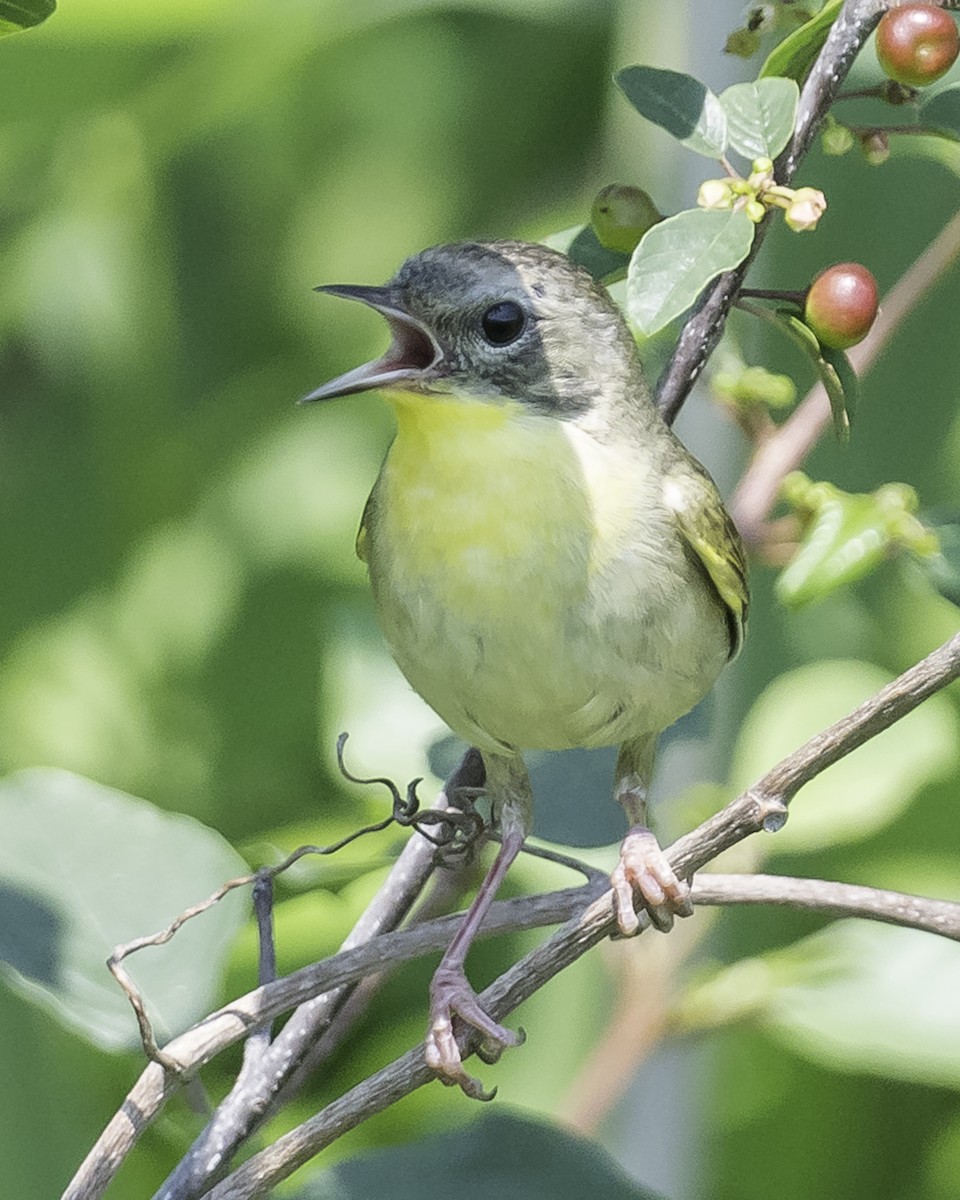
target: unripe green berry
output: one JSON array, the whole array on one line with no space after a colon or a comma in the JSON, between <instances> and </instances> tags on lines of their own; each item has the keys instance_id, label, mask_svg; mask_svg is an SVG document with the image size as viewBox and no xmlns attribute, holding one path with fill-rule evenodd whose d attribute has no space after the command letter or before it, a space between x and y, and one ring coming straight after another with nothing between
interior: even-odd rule
<instances>
[{"instance_id":1,"label":"unripe green berry","mask_svg":"<svg viewBox=\"0 0 960 1200\"><path fill-rule=\"evenodd\" d=\"M878 291L874 276L863 266L856 263L840 263L827 268L817 275L808 289L804 310L804 320L813 331L822 345L839 350L844 350L860 342L868 333L878 312Z\"/></svg>"},{"instance_id":2,"label":"unripe green berry","mask_svg":"<svg viewBox=\"0 0 960 1200\"><path fill-rule=\"evenodd\" d=\"M886 12L878 25L876 37L876 51L881 67L889 77L899 83L914 87L923 87L941 78L950 68L960 54L960 36L955 20L943 9L926 3L909 3Z\"/></svg>"},{"instance_id":3,"label":"unripe green berry","mask_svg":"<svg viewBox=\"0 0 960 1200\"><path fill-rule=\"evenodd\" d=\"M598 239L605 248L627 254L631 253L646 231L663 218L648 194L640 188L622 185L609 185L600 191L594 201L591 211L591 222Z\"/></svg>"}]
</instances>

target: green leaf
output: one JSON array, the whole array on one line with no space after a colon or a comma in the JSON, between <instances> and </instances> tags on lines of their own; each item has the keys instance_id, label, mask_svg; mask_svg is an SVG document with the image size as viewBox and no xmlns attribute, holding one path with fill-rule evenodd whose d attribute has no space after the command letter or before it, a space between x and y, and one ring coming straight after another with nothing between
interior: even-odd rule
<instances>
[{"instance_id":1,"label":"green leaf","mask_svg":"<svg viewBox=\"0 0 960 1200\"><path fill-rule=\"evenodd\" d=\"M774 314L751 305L749 311L774 320L809 358L827 393L831 408L835 434L840 442L849 440L850 418L856 407L859 386L856 376L845 355L821 346L815 334L793 311L779 308Z\"/></svg>"},{"instance_id":2,"label":"green leaf","mask_svg":"<svg viewBox=\"0 0 960 1200\"><path fill-rule=\"evenodd\" d=\"M860 391L860 381L845 352L821 345L820 356L833 372L840 389L846 416L845 428L852 423L856 415ZM837 412L833 411L835 428L836 430ZM844 432L837 430L837 436L842 437Z\"/></svg>"},{"instance_id":3,"label":"green leaf","mask_svg":"<svg viewBox=\"0 0 960 1200\"><path fill-rule=\"evenodd\" d=\"M936 534L939 544L939 551L920 560L931 582L938 592L954 604L960 606L960 512L955 511L950 513L922 513L923 523Z\"/></svg>"},{"instance_id":4,"label":"green leaf","mask_svg":"<svg viewBox=\"0 0 960 1200\"><path fill-rule=\"evenodd\" d=\"M947 777L960 763L958 719L949 700L938 694L807 784L791 804L789 820L770 847L777 852L804 851L867 838L894 820L929 783ZM734 754L731 785L738 792L756 782L764 773L814 735L844 716L891 681L891 677L870 663L845 659L823 660L786 673L767 687L752 707L742 727Z\"/></svg>"},{"instance_id":5,"label":"green leaf","mask_svg":"<svg viewBox=\"0 0 960 1200\"><path fill-rule=\"evenodd\" d=\"M17 32L40 24L53 14L56 9L56 0L0 0L0 36Z\"/></svg>"},{"instance_id":6,"label":"green leaf","mask_svg":"<svg viewBox=\"0 0 960 1200\"><path fill-rule=\"evenodd\" d=\"M586 225L575 236L566 251L571 261L586 268L595 278L603 282L613 282L626 276L629 259L627 254L604 247L600 242L595 231L591 225Z\"/></svg>"},{"instance_id":7,"label":"green leaf","mask_svg":"<svg viewBox=\"0 0 960 1200\"><path fill-rule=\"evenodd\" d=\"M728 142L734 149L751 161L764 157L774 159L787 145L793 132L799 98L799 88L794 80L778 77L771 77L733 85L727 89L718 97L727 117Z\"/></svg>"},{"instance_id":8,"label":"green leaf","mask_svg":"<svg viewBox=\"0 0 960 1200\"><path fill-rule=\"evenodd\" d=\"M778 985L764 1014L766 1026L794 1049L831 1070L846 1069L952 1088L960 1087L960 1039L957 1035L956 997L960 991L960 956L956 942L923 932L866 921L842 920L780 952L765 957Z\"/></svg>"},{"instance_id":9,"label":"green leaf","mask_svg":"<svg viewBox=\"0 0 960 1200\"><path fill-rule=\"evenodd\" d=\"M665 129L689 149L714 159L722 157L727 145L726 116L718 98L701 82L684 73L638 65L621 69L615 76L615 81L631 104L646 118Z\"/></svg>"},{"instance_id":10,"label":"green leaf","mask_svg":"<svg viewBox=\"0 0 960 1200\"><path fill-rule=\"evenodd\" d=\"M821 504L806 530L799 551L777 579L776 587L778 598L786 605L796 608L823 598L835 590L867 575L885 559L892 540L885 527L885 516L873 495L842 493L837 488L835 497Z\"/></svg>"},{"instance_id":11,"label":"green leaf","mask_svg":"<svg viewBox=\"0 0 960 1200\"><path fill-rule=\"evenodd\" d=\"M711 280L742 262L750 251L756 227L744 211L710 211L695 209L684 211L653 226L644 236L630 260L627 281L627 313L645 334L653 333L687 310Z\"/></svg>"},{"instance_id":12,"label":"green leaf","mask_svg":"<svg viewBox=\"0 0 960 1200\"><path fill-rule=\"evenodd\" d=\"M760 71L760 78L783 76L802 83L816 59L826 40L833 23L842 8L843 0L828 0L821 11L814 17L781 41L769 54Z\"/></svg>"},{"instance_id":13,"label":"green leaf","mask_svg":"<svg viewBox=\"0 0 960 1200\"><path fill-rule=\"evenodd\" d=\"M373 1152L339 1164L317 1177L297 1193L295 1200L366 1200L373 1196L390 1196L392 1200L417 1200L448 1195L454 1180L456 1200L585 1200L589 1197L602 1197L606 1200L657 1200L655 1194L631 1181L600 1145L561 1128L499 1111L481 1116L460 1131L438 1133L421 1141Z\"/></svg>"},{"instance_id":14,"label":"green leaf","mask_svg":"<svg viewBox=\"0 0 960 1200\"><path fill-rule=\"evenodd\" d=\"M136 1022L128 1001L104 964L115 945L164 928L184 909L248 868L219 834L188 817L164 812L143 801L65 771L33 768L0 781L0 972L11 986L50 1010L58 1019L99 1046L113 1050L139 1046ZM140 951L125 963L144 995L159 1036L166 1037L200 1019L212 1007L231 939L245 917L247 901L239 891L186 925L168 945Z\"/></svg>"},{"instance_id":15,"label":"green leaf","mask_svg":"<svg viewBox=\"0 0 960 1200\"><path fill-rule=\"evenodd\" d=\"M955 84L944 88L922 101L919 111L919 125L935 129L953 140L960 140L960 84Z\"/></svg>"}]
</instances>

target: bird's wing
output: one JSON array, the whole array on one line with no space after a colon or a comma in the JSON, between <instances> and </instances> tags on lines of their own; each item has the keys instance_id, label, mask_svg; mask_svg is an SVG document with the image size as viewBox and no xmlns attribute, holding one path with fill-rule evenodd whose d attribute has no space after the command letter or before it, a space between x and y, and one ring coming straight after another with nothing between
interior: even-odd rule
<instances>
[{"instance_id":1,"label":"bird's wing","mask_svg":"<svg viewBox=\"0 0 960 1200\"><path fill-rule=\"evenodd\" d=\"M664 498L668 508L675 514L680 532L701 563L728 612L731 644L730 659L736 658L742 646L749 605L746 557L741 538L709 475L692 459L677 464L666 476L664 483Z\"/></svg>"},{"instance_id":2,"label":"bird's wing","mask_svg":"<svg viewBox=\"0 0 960 1200\"><path fill-rule=\"evenodd\" d=\"M368 530L374 502L374 496L372 491L365 504L355 542L355 551L358 558L364 563L368 563L367 550Z\"/></svg>"}]
</instances>

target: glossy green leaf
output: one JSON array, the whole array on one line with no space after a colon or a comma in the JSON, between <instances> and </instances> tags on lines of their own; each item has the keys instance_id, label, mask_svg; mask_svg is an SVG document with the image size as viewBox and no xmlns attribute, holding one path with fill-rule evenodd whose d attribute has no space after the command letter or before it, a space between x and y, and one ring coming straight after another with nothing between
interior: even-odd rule
<instances>
[{"instance_id":1,"label":"glossy green leaf","mask_svg":"<svg viewBox=\"0 0 960 1200\"><path fill-rule=\"evenodd\" d=\"M771 77L733 85L720 94L719 100L727 116L728 139L730 146L751 161L762 157L775 158L787 145L793 132L799 98L799 89L795 80L778 77Z\"/></svg>"},{"instance_id":2,"label":"glossy green leaf","mask_svg":"<svg viewBox=\"0 0 960 1200\"><path fill-rule=\"evenodd\" d=\"M185 908L210 894L217 886L249 869L219 834L190 818L165 812L145 802L65 771L33 768L0 781L0 974L18 991L43 1005L64 1023L107 1050L138 1046L137 1026L128 1001L104 964L116 944L163 929ZM211 1009L232 937L244 919L248 902L239 891L186 925L169 944L140 951L125 964L141 990L161 1038L187 1027Z\"/></svg>"},{"instance_id":3,"label":"glossy green leaf","mask_svg":"<svg viewBox=\"0 0 960 1200\"><path fill-rule=\"evenodd\" d=\"M716 160L724 153L727 143L727 119L719 99L701 82L683 73L639 65L620 69L614 79L629 101L644 117L665 129L689 149Z\"/></svg>"},{"instance_id":4,"label":"glossy green leaf","mask_svg":"<svg viewBox=\"0 0 960 1200\"><path fill-rule=\"evenodd\" d=\"M949 700L936 694L899 722L841 760L806 785L791 804L789 820L769 848L780 853L807 850L868 837L895 819L924 787L957 769L960 759L959 721ZM820 661L788 672L768 686L754 704L743 725L734 754L731 782L736 792L746 788L811 737L843 717L890 682L890 676L867 662L846 659Z\"/></svg>"},{"instance_id":5,"label":"glossy green leaf","mask_svg":"<svg viewBox=\"0 0 960 1200\"><path fill-rule=\"evenodd\" d=\"M834 21L842 8L843 0L828 0L821 11L809 21L782 40L769 54L760 71L760 78L779 76L790 78L800 83L805 79L824 44Z\"/></svg>"},{"instance_id":6,"label":"glossy green leaf","mask_svg":"<svg viewBox=\"0 0 960 1200\"><path fill-rule=\"evenodd\" d=\"M52 15L56 8L56 0L0 0L0 36L20 31L40 24Z\"/></svg>"},{"instance_id":7,"label":"glossy green leaf","mask_svg":"<svg viewBox=\"0 0 960 1200\"><path fill-rule=\"evenodd\" d=\"M682 212L657 224L645 234L630 261L627 280L627 312L633 322L647 335L655 332L688 309L711 280L742 262L750 251L756 226L743 211L710 211L694 209Z\"/></svg>"},{"instance_id":8,"label":"glossy green leaf","mask_svg":"<svg viewBox=\"0 0 960 1200\"><path fill-rule=\"evenodd\" d=\"M921 126L928 127L937 131L954 140L960 140L960 84L953 84L922 100L919 112L919 122Z\"/></svg>"},{"instance_id":9,"label":"glossy green leaf","mask_svg":"<svg viewBox=\"0 0 960 1200\"><path fill-rule=\"evenodd\" d=\"M566 251L572 261L585 268L597 279L604 282L611 282L625 277L629 261L629 255L603 246L599 240L595 231L591 225L585 225L574 237Z\"/></svg>"},{"instance_id":10,"label":"glossy green leaf","mask_svg":"<svg viewBox=\"0 0 960 1200\"><path fill-rule=\"evenodd\" d=\"M367 1200L371 1197L388 1196L393 1200L418 1200L449 1195L452 1187L458 1200L587 1200L597 1196L609 1200L657 1200L653 1193L632 1182L600 1145L555 1126L502 1112L484 1114L459 1131L438 1133L420 1141L367 1154L339 1164L318 1177L297 1193L296 1200Z\"/></svg>"}]
</instances>

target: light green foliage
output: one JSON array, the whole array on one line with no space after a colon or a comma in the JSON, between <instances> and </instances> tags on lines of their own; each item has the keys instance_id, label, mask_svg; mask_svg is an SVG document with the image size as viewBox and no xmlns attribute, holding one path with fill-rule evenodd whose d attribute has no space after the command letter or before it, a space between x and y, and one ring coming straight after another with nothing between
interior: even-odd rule
<instances>
[{"instance_id":1,"label":"light green foliage","mask_svg":"<svg viewBox=\"0 0 960 1200\"><path fill-rule=\"evenodd\" d=\"M792 79L772 77L734 85L726 89L719 98L727 118L728 141L732 148L751 161L763 157L775 159L789 142L795 123L799 92L796 82Z\"/></svg>"},{"instance_id":2,"label":"light green foliage","mask_svg":"<svg viewBox=\"0 0 960 1200\"><path fill-rule=\"evenodd\" d=\"M904 484L888 483L870 494L848 494L828 483L813 483L800 472L794 472L785 479L782 492L797 514L803 526L802 544L777 581L777 594L784 604L796 607L822 599L836 589L866 576L885 559L902 550L908 550L922 559L940 558L937 534L927 529L915 515L919 503L915 491Z\"/></svg>"},{"instance_id":3,"label":"light green foliage","mask_svg":"<svg viewBox=\"0 0 960 1200\"><path fill-rule=\"evenodd\" d=\"M36 769L13 774L0 784L0 825L4 830L0 858L5 916L0 933L0 971L16 990L49 1008L58 1018L105 1050L131 1049L140 1045L133 1008L103 964L116 945L163 929L186 908L214 891L225 880L247 872L246 864L219 835L187 816L163 812L152 805L64 771ZM229 943L244 918L246 905L234 894L182 931L175 944L143 950L124 964L140 990L158 1036L165 1040L201 1018L214 1004Z\"/></svg>"},{"instance_id":4,"label":"light green foliage","mask_svg":"<svg viewBox=\"0 0 960 1200\"><path fill-rule=\"evenodd\" d=\"M749 251L754 236L754 224L744 211L708 212L699 208L682 212L655 225L644 236L631 259L627 282L627 314L643 333L651 335L690 308L708 281L742 262Z\"/></svg>"},{"instance_id":5,"label":"light green foliage","mask_svg":"<svg viewBox=\"0 0 960 1200\"><path fill-rule=\"evenodd\" d=\"M953 707L944 697L937 697L824 772L803 789L774 848L779 852L818 849L869 836L895 820L927 785L949 776L960 764L957 738L960 728ZM736 747L731 782L735 792L744 789L810 737L846 715L891 680L869 663L852 660L825 660L785 673L763 692L744 721Z\"/></svg>"}]
</instances>

